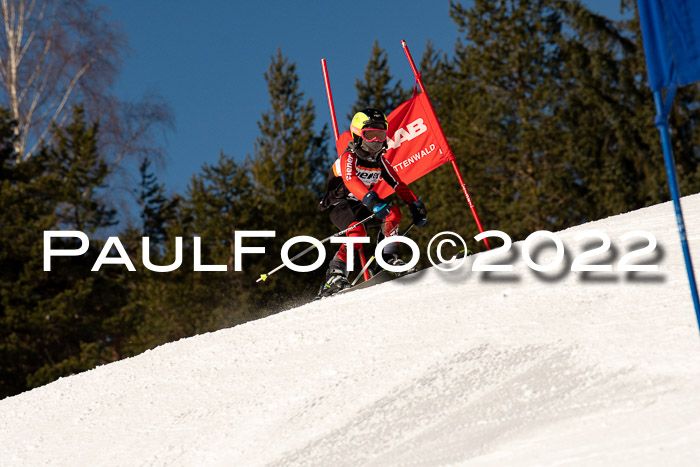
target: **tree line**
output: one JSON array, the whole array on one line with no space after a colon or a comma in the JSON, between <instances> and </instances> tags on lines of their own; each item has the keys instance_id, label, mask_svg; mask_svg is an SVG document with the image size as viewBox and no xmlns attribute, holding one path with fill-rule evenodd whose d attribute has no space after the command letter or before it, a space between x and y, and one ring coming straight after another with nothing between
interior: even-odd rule
<instances>
[{"instance_id":1,"label":"tree line","mask_svg":"<svg viewBox=\"0 0 700 467\"><path fill-rule=\"evenodd\" d=\"M299 273L283 270L265 282L255 283L259 275L277 266L282 243L297 234L323 238L335 231L326 214L316 210L330 165L336 157L327 127L316 125L316 108L301 89L294 62L277 50L265 75L270 102L261 115L253 153L245 158L224 154L192 176L186 192L168 195L154 168L157 148L149 152L147 134L133 135L141 144L119 149L113 127L130 128L116 117L105 123L94 117L100 113L77 92L69 114L51 123L44 139L12 110L12 99L0 100L0 272L0 397L9 396L71 374L136 354L170 341L247 322L310 301L326 272ZM501 1L477 0L468 8L453 0L449 13L460 35L451 54L428 47L419 64L423 80L486 228L505 231L516 241L539 229L553 231L661 202L669 198L651 94L648 89L641 37L634 1L619 2L628 19L615 21L596 14L574 0ZM428 239L441 230L454 230L468 239L478 233L452 169L446 165L410 185L429 209L429 225L411 232L424 252ZM671 119L681 190L685 195L700 190L698 167L698 87L690 86L678 91ZM414 83L400 83L391 76L384 49L374 42L364 75L356 80L357 99L348 113L370 105L389 112L412 94ZM138 181L131 191L139 206L139 221L120 226L110 192L120 157L139 158ZM80 257L53 257L51 273L43 271L43 234L45 230L80 230L90 235L90 250ZM104 232L114 228L137 270L131 273L123 266L105 265L97 272L90 271L106 241ZM244 256L243 272L233 272L236 231L275 229L275 239L246 239L246 246L265 246L269 254ZM154 264L172 264L176 256L175 237L183 237L183 266L168 274L149 271L141 262L144 235L150 237L149 256ZM154 125L168 125L167 109L149 100L131 106ZM200 272L193 269L194 237L201 237L201 264L229 265L227 272ZM76 239L53 239L53 247L76 248ZM472 242L471 250L484 249Z\"/></svg>"}]
</instances>

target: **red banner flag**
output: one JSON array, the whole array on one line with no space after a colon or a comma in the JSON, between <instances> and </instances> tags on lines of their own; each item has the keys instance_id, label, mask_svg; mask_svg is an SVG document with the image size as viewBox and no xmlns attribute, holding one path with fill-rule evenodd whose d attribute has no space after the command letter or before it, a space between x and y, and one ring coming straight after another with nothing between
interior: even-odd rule
<instances>
[{"instance_id":1,"label":"red banner flag","mask_svg":"<svg viewBox=\"0 0 700 467\"><path fill-rule=\"evenodd\" d=\"M404 183L409 184L443 164L455 159L439 127L439 122L433 112L425 94L421 93L400 105L388 117L388 138L387 143L389 148L384 157L392 166ZM336 143L339 154L346 149L348 142L352 140L351 132L347 131L340 135ZM379 196L383 198L388 196L394 191L387 185L383 183L378 192Z\"/></svg>"}]
</instances>

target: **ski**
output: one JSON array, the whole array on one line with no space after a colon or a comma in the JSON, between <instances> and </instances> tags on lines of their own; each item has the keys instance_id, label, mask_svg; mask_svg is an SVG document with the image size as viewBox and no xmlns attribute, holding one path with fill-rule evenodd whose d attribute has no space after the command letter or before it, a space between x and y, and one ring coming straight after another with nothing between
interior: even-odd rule
<instances>
[{"instance_id":1,"label":"ski","mask_svg":"<svg viewBox=\"0 0 700 467\"><path fill-rule=\"evenodd\" d=\"M338 292L338 294L344 293L355 290L363 289L368 287L386 282L403 277L406 277L419 271L414 269L412 270L398 275L389 271L385 270L380 271L374 275L368 280L360 283L351 287Z\"/></svg>"},{"instance_id":2,"label":"ski","mask_svg":"<svg viewBox=\"0 0 700 467\"><path fill-rule=\"evenodd\" d=\"M386 270L381 270L372 276L369 280L361 282L358 284L341 290L330 295L322 296L316 296L314 300L318 300L343 294L353 291L369 287L394 280L399 278L406 277L418 272L418 270L414 270L398 275L397 275Z\"/></svg>"}]
</instances>

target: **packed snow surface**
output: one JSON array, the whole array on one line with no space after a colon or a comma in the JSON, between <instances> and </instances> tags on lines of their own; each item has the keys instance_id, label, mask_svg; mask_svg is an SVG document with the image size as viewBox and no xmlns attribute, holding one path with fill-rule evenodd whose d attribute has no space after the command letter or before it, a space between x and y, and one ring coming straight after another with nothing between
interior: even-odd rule
<instances>
[{"instance_id":1,"label":"packed snow surface","mask_svg":"<svg viewBox=\"0 0 700 467\"><path fill-rule=\"evenodd\" d=\"M0 401L0 465L426 465L516 466L521 465L697 465L700 460L700 340L671 203L666 203L557 232L566 253L559 268L549 272L535 272L523 259L524 242L515 243L509 252L488 259L487 264L514 264L513 272L472 272L472 265L482 254L472 256L455 272L439 272L435 267L402 279L312 303L255 322L175 342L127 359ZM623 272L616 270L621 257L648 244L642 236L622 241L622 235L636 230L650 231L658 242L655 249L632 260L632 264L658 264L657 272ZM601 246L602 240L574 236L595 229L611 238L611 249L583 261L588 264L612 264L612 272L571 272L571 263L583 252ZM700 194L682 199L691 249L700 253ZM547 265L556 258L552 240L539 239L527 248L538 264Z\"/></svg>"}]
</instances>

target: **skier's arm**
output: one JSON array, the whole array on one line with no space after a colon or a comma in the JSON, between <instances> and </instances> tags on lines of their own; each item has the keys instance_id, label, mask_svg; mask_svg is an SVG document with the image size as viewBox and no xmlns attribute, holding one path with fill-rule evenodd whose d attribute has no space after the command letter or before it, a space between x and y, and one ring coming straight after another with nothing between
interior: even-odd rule
<instances>
[{"instance_id":1,"label":"skier's arm","mask_svg":"<svg viewBox=\"0 0 700 467\"><path fill-rule=\"evenodd\" d=\"M369 190L367 188L357 175L356 168L356 155L346 151L340 158L339 163L339 167L335 168L337 176L341 177L346 187L358 200L362 200Z\"/></svg>"},{"instance_id":2,"label":"skier's arm","mask_svg":"<svg viewBox=\"0 0 700 467\"><path fill-rule=\"evenodd\" d=\"M381 159L382 165L382 176L383 180L373 189L377 192L382 183L387 183L397 194L402 200L409 204L416 202L417 198L407 185L401 181L393 167L382 157Z\"/></svg>"}]
</instances>

